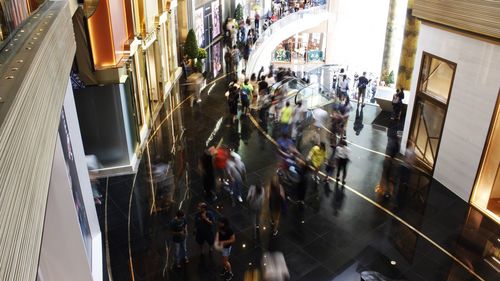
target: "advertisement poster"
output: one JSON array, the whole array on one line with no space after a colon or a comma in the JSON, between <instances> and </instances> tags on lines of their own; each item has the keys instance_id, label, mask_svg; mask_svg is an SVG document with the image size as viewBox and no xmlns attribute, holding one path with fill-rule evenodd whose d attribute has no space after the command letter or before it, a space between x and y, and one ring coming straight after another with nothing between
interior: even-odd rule
<instances>
[{"instance_id":1,"label":"advertisement poster","mask_svg":"<svg viewBox=\"0 0 500 281\"><path fill-rule=\"evenodd\" d=\"M200 9L195 10L195 20L194 24L195 28L195 32L199 47L200 46L204 46L204 9L202 8L198 8Z\"/></svg>"},{"instance_id":2,"label":"advertisement poster","mask_svg":"<svg viewBox=\"0 0 500 281\"><path fill-rule=\"evenodd\" d=\"M214 1L210 4L213 6L211 8L212 12L212 38L214 38L221 34L220 17L219 1Z\"/></svg>"},{"instance_id":3,"label":"advertisement poster","mask_svg":"<svg viewBox=\"0 0 500 281\"><path fill-rule=\"evenodd\" d=\"M213 56L212 60L213 64L213 76L214 78L218 76L220 73L222 69L222 45L220 41L219 42L214 45L213 44L212 52Z\"/></svg>"},{"instance_id":4,"label":"advertisement poster","mask_svg":"<svg viewBox=\"0 0 500 281\"><path fill-rule=\"evenodd\" d=\"M91 260L92 254L92 237L83 199L81 188L79 181L76 165L73 154L72 146L66 120L65 112L63 108L61 115L60 122L58 130L65 160L67 174L70 181L74 202L85 247L89 264L92 264Z\"/></svg>"}]
</instances>

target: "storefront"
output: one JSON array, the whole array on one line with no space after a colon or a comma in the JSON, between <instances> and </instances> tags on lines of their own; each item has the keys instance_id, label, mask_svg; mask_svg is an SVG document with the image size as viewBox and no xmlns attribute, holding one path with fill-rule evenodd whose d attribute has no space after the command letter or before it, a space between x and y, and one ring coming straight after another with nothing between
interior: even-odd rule
<instances>
[{"instance_id":1,"label":"storefront","mask_svg":"<svg viewBox=\"0 0 500 281\"><path fill-rule=\"evenodd\" d=\"M214 1L210 1L197 0L195 3L194 17L193 28L195 32L199 46L203 48L209 47L217 37L222 34L221 23L221 9L219 0Z\"/></svg>"},{"instance_id":2,"label":"storefront","mask_svg":"<svg viewBox=\"0 0 500 281\"><path fill-rule=\"evenodd\" d=\"M492 118L488 136L485 144L481 162L477 174L471 199L471 203L487 215L498 222L500 222L500 138L500 97L497 97L496 108Z\"/></svg>"}]
</instances>

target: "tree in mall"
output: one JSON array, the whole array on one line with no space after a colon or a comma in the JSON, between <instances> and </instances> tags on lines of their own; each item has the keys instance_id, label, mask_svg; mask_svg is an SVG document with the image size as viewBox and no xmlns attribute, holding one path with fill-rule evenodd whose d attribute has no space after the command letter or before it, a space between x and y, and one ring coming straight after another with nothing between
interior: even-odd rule
<instances>
[{"instance_id":1,"label":"tree in mall","mask_svg":"<svg viewBox=\"0 0 500 281\"><path fill-rule=\"evenodd\" d=\"M190 29L187 35L187 37L184 46L184 53L186 54L189 59L194 60L198 58L199 53L199 49L197 39L195 33L193 29Z\"/></svg>"},{"instance_id":2,"label":"tree in mall","mask_svg":"<svg viewBox=\"0 0 500 281\"><path fill-rule=\"evenodd\" d=\"M236 19L238 23L244 19L243 8L241 4L238 4L235 11L235 19Z\"/></svg>"}]
</instances>

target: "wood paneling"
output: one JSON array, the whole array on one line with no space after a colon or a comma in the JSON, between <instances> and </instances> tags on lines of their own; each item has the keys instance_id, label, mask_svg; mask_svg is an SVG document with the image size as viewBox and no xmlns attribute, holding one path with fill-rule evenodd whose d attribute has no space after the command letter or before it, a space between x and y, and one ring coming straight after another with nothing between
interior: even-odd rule
<instances>
[{"instance_id":1,"label":"wood paneling","mask_svg":"<svg viewBox=\"0 0 500 281\"><path fill-rule=\"evenodd\" d=\"M500 38L500 0L415 0L413 15L420 19L429 21L486 36L496 38Z\"/></svg>"},{"instance_id":2,"label":"wood paneling","mask_svg":"<svg viewBox=\"0 0 500 281\"><path fill-rule=\"evenodd\" d=\"M63 101L69 80L69 74L75 51L75 43L69 6L65 0L47 3L48 8L37 13L38 18L31 18L23 28L23 33L15 43L20 45L16 52L0 68L0 95L4 98L0 105L0 251L0 280L35 280L37 271L48 191L58 127Z\"/></svg>"}]
</instances>

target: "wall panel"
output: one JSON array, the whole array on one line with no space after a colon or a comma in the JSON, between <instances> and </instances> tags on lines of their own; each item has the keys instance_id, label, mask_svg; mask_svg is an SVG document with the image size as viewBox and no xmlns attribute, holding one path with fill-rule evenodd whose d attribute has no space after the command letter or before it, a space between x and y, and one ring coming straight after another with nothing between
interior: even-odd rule
<instances>
[{"instance_id":1,"label":"wall panel","mask_svg":"<svg viewBox=\"0 0 500 281\"><path fill-rule=\"evenodd\" d=\"M500 1L494 0L432 0L415 0L414 6L413 15L421 19L476 33L496 38L500 38Z\"/></svg>"}]
</instances>

